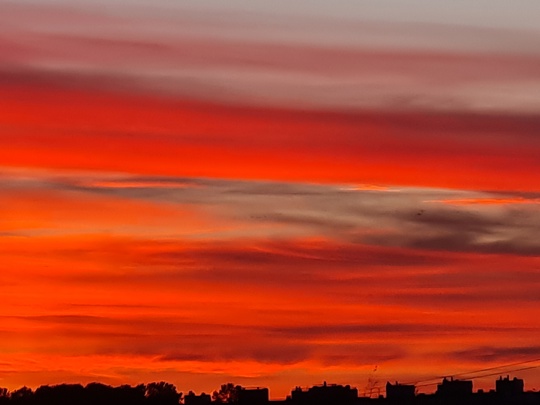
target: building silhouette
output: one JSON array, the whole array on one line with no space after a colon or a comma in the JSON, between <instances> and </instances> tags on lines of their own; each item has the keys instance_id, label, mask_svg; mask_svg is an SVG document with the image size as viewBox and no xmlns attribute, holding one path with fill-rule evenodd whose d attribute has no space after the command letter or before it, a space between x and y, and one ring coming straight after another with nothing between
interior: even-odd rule
<instances>
[{"instance_id":1,"label":"building silhouette","mask_svg":"<svg viewBox=\"0 0 540 405\"><path fill-rule=\"evenodd\" d=\"M183 405L404 405L540 405L540 392L532 391L524 391L524 383L523 379L506 377L495 379L495 389L473 391L473 382L469 380L461 380L445 377L437 387L436 392L416 394L416 385L386 382L386 397L359 397L357 389L347 385L329 384L325 383L304 389L300 387L294 388L286 400L270 401L268 388L246 388L230 383L222 385L221 391L214 392L213 396L203 393L197 395L190 390L183 398ZM41 386L34 391L30 388L23 387L13 392L0 388L0 405L57 405L61 404L90 405L100 404L105 405L181 405L182 395L176 391L176 387L168 383L160 382L133 386L125 385L114 387L98 383L90 383L85 387L79 384L63 384L51 386Z\"/></svg>"},{"instance_id":2,"label":"building silhouette","mask_svg":"<svg viewBox=\"0 0 540 405\"><path fill-rule=\"evenodd\" d=\"M461 398L466 397L472 395L473 391L473 382L470 380L454 380L452 376L450 379L444 378L441 384L438 384L437 387L436 395L443 398Z\"/></svg>"},{"instance_id":3,"label":"building silhouette","mask_svg":"<svg viewBox=\"0 0 540 405\"><path fill-rule=\"evenodd\" d=\"M208 405L212 403L211 395L207 394L204 393L204 392L197 396L194 392L190 391L189 393L184 396L184 405Z\"/></svg>"},{"instance_id":4,"label":"building silhouette","mask_svg":"<svg viewBox=\"0 0 540 405\"><path fill-rule=\"evenodd\" d=\"M317 385L305 390L297 386L291 393L291 401L300 404L324 404L322 405L331 404L351 404L356 402L358 398L358 390L347 385L346 386L334 384L327 384L326 381L321 385Z\"/></svg>"},{"instance_id":5,"label":"building silhouette","mask_svg":"<svg viewBox=\"0 0 540 405\"><path fill-rule=\"evenodd\" d=\"M269 392L268 388L247 388L241 387L237 392L237 401L239 405L264 405L268 404L269 400Z\"/></svg>"},{"instance_id":6,"label":"building silhouette","mask_svg":"<svg viewBox=\"0 0 540 405\"><path fill-rule=\"evenodd\" d=\"M413 401L415 397L416 389L415 385L399 384L397 381L394 385L387 381L386 388L386 397L389 401L394 402L409 402Z\"/></svg>"},{"instance_id":7,"label":"building silhouette","mask_svg":"<svg viewBox=\"0 0 540 405\"><path fill-rule=\"evenodd\" d=\"M496 393L501 396L508 398L518 396L524 393L524 381L515 377L511 380L509 376L507 376L504 378L501 376L496 382Z\"/></svg>"}]
</instances>

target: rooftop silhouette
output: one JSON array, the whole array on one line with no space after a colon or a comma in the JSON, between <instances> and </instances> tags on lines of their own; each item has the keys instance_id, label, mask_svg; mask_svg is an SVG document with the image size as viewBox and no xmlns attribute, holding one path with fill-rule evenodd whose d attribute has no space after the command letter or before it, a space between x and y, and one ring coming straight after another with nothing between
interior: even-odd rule
<instances>
[{"instance_id":1,"label":"rooftop silhouette","mask_svg":"<svg viewBox=\"0 0 540 405\"><path fill-rule=\"evenodd\" d=\"M384 392L379 393L376 397L366 396L359 396L357 389L349 385L329 384L327 382L307 388L295 387L285 400L271 401L269 397L269 389L264 387L248 388L230 383L224 384L211 394L189 392L185 396L172 384L165 382L156 382L134 386L126 385L115 387L99 383L90 383L85 386L78 384L43 385L34 390L25 386L11 392L4 388L0 388L0 405L59 405L66 404L89 405L97 404L104 405L205 405L220 404L255 405L402 405L540 405L540 392L524 390L524 380L507 375L499 377L495 382L495 387L487 392L480 390L473 392L473 380L445 378L437 385L436 391L430 394L418 394L416 385L387 382Z\"/></svg>"}]
</instances>

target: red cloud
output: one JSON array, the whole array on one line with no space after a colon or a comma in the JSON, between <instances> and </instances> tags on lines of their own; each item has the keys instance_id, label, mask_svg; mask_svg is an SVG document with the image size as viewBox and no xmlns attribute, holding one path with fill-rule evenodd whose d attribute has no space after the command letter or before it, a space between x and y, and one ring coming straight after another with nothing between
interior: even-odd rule
<instances>
[{"instance_id":1,"label":"red cloud","mask_svg":"<svg viewBox=\"0 0 540 405\"><path fill-rule=\"evenodd\" d=\"M540 145L536 136L540 128L540 119L533 116L504 116L444 113L346 112L304 111L227 106L102 92L68 89L52 85L26 87L21 85L4 85L2 92L8 95L0 100L1 120L0 137L3 147L0 153L0 161L6 166L111 170L139 173L248 179L266 179L327 182L376 183L459 188L463 189L538 190L537 174L540 170Z\"/></svg>"}]
</instances>

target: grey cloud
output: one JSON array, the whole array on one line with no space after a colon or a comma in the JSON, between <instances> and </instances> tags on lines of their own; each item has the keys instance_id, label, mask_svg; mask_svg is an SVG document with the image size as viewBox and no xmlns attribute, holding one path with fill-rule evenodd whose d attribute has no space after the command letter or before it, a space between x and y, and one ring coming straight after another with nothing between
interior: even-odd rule
<instances>
[{"instance_id":1,"label":"grey cloud","mask_svg":"<svg viewBox=\"0 0 540 405\"><path fill-rule=\"evenodd\" d=\"M493 254L512 254L524 256L540 256L540 244L529 238L534 236L527 233L521 238L510 238L506 240L490 242L485 242L472 233L468 233L464 232L446 233L431 236L431 235L410 236L409 238L397 237L395 243L400 245L422 250L452 251L455 252L471 252ZM487 233L489 231L484 229L483 233ZM492 230L491 234L496 234Z\"/></svg>"},{"instance_id":2,"label":"grey cloud","mask_svg":"<svg viewBox=\"0 0 540 405\"><path fill-rule=\"evenodd\" d=\"M489 363L492 362L512 361L514 362L518 359L530 360L534 358L540 360L540 346L517 346L505 347L483 346L465 350L451 352L449 356L462 360L475 360L479 362ZM525 363L522 367L526 367Z\"/></svg>"},{"instance_id":3,"label":"grey cloud","mask_svg":"<svg viewBox=\"0 0 540 405\"><path fill-rule=\"evenodd\" d=\"M369 323L361 324L328 324L293 327L279 327L269 330L274 334L292 339L319 338L354 336L371 335L382 335L386 336L390 335L401 336L405 334L409 335L418 333L423 335L429 333L445 334L450 335L460 332L501 332L516 331L522 329L519 327L458 325L449 325L442 323L438 324L430 323Z\"/></svg>"},{"instance_id":4,"label":"grey cloud","mask_svg":"<svg viewBox=\"0 0 540 405\"><path fill-rule=\"evenodd\" d=\"M462 288L456 288L455 291L450 290L441 290L433 292L417 291L412 292L396 290L384 296L384 302L402 305L409 307L454 310L458 309L463 310L469 309L473 304L478 311L484 310L490 306L495 304L500 305L506 302L510 305L524 304L529 305L537 305L538 301L537 286L528 290L524 288L514 288L513 290L501 292L500 290L486 289L481 288L477 289L466 289L464 292ZM539 329L534 327L528 328L519 326L515 328L525 330L537 330ZM357 300L356 296L350 296L351 301Z\"/></svg>"},{"instance_id":5,"label":"grey cloud","mask_svg":"<svg viewBox=\"0 0 540 405\"><path fill-rule=\"evenodd\" d=\"M419 227L450 230L451 231L457 231L465 233L491 233L492 229L504 225L504 218L487 216L477 209L450 209L443 207L427 207L419 210L399 213L398 217L404 221Z\"/></svg>"},{"instance_id":6,"label":"grey cloud","mask_svg":"<svg viewBox=\"0 0 540 405\"><path fill-rule=\"evenodd\" d=\"M485 205L471 204L449 205L443 201L490 198L497 198L500 194L424 188L391 188L383 191L331 185L168 177L158 176L100 175L94 174L68 176L43 175L29 184L24 178L17 182L16 177L10 180L13 187L42 187L57 192L71 192L110 195L127 199L145 200L156 204L187 205L205 215L210 215L236 224L235 237L278 239L285 239L318 236L345 242L438 251L533 255L540 255L540 241L535 237L540 229L539 204L516 204ZM275 259L247 252L244 260L262 261ZM220 233L205 237L217 239L232 237Z\"/></svg>"},{"instance_id":7,"label":"grey cloud","mask_svg":"<svg viewBox=\"0 0 540 405\"><path fill-rule=\"evenodd\" d=\"M252 286L264 289L270 288L293 289L300 283L327 294L332 287L371 287L382 288L390 284L410 285L414 281L426 276L425 269L435 266L440 270L459 262L455 258L445 257L427 252L350 244L322 243L306 245L290 240L277 241L262 241L254 245L207 243L193 244L188 246L169 244L151 245L147 254L124 259L130 263L130 270L115 273L77 273L52 277L72 283L84 283L136 285L143 285L147 288L176 288L187 281L226 285L230 284ZM89 247L90 254L94 248ZM158 252L154 253L153 245ZM84 258L84 253L78 252Z\"/></svg>"},{"instance_id":8,"label":"grey cloud","mask_svg":"<svg viewBox=\"0 0 540 405\"><path fill-rule=\"evenodd\" d=\"M260 341L256 343L252 342L249 338L243 338L242 335L237 335L229 342L227 338L207 345L204 340L197 344L182 350L176 350L159 357L159 360L168 361L204 361L208 362L225 361L242 361L251 360L263 363L269 363L292 364L305 360L311 357L314 348L304 342L290 342L282 341L276 342Z\"/></svg>"}]
</instances>

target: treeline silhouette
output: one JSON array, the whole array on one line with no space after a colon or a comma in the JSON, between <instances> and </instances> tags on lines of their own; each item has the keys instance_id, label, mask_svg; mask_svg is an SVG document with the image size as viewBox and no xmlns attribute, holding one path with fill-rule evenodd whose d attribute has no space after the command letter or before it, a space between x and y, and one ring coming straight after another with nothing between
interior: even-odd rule
<instances>
[{"instance_id":1,"label":"treeline silhouette","mask_svg":"<svg viewBox=\"0 0 540 405\"><path fill-rule=\"evenodd\" d=\"M287 399L279 401L270 401L268 388L247 388L231 383L224 384L211 394L189 392L185 395L177 390L174 385L163 381L133 386L123 385L115 387L96 382L85 385L76 384L43 385L34 390L26 386L10 392L7 388L0 388L0 405L180 405L217 405L221 404L244 405L540 405L540 393L535 391L524 391L524 380L507 377L495 380L495 388L488 391L480 390L473 392L473 380L444 379L437 386L437 390L431 394L419 394L414 384L387 383L384 389L375 394L371 391L359 397L357 389L348 385L329 384L325 383L307 388L295 387Z\"/></svg>"},{"instance_id":2,"label":"treeline silhouette","mask_svg":"<svg viewBox=\"0 0 540 405\"><path fill-rule=\"evenodd\" d=\"M111 386L97 382L93 382L86 385L76 384L43 385L34 390L26 386L10 392L7 388L0 388L0 405L57 405L62 404L85 405L157 405L200 404L208 403L221 404L231 404L238 403L240 399L245 400L244 392L248 397L253 390L247 390L240 386L232 383L223 384L219 389L210 394L202 393L198 395L191 391L185 396L172 384L162 381L148 384ZM268 389L258 389L254 392L263 392L268 403Z\"/></svg>"},{"instance_id":3,"label":"treeline silhouette","mask_svg":"<svg viewBox=\"0 0 540 405\"><path fill-rule=\"evenodd\" d=\"M147 384L141 384L136 386L124 385L114 387L100 383L91 383L85 386L78 384L42 385L34 391L26 386L11 392L4 388L0 388L0 405L57 405L62 404L87 405L178 405L182 398L182 394L178 392L174 385L164 382L154 382Z\"/></svg>"}]
</instances>

